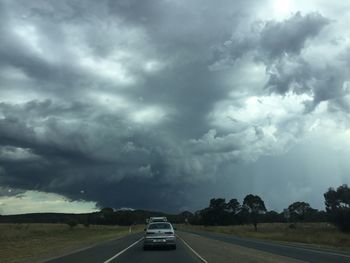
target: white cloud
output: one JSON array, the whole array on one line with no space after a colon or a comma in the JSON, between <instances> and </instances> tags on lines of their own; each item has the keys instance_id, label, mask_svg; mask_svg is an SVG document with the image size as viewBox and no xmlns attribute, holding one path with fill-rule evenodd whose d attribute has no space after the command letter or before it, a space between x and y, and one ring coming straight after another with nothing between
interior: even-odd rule
<instances>
[{"instance_id":1,"label":"white cloud","mask_svg":"<svg viewBox=\"0 0 350 263\"><path fill-rule=\"evenodd\" d=\"M143 177L152 178L154 175L152 171L152 168L150 164L148 164L144 166L140 166L138 169L139 174Z\"/></svg>"},{"instance_id":2,"label":"white cloud","mask_svg":"<svg viewBox=\"0 0 350 263\"><path fill-rule=\"evenodd\" d=\"M123 63L118 61L118 58L114 57L113 56L107 59L96 58L90 57L85 54L81 54L78 63L82 68L87 70L90 74L98 76L107 80L111 80L116 84L122 84L126 85L135 84L135 77L128 71L126 67L124 67Z\"/></svg>"},{"instance_id":3,"label":"white cloud","mask_svg":"<svg viewBox=\"0 0 350 263\"><path fill-rule=\"evenodd\" d=\"M23 43L33 51L40 55L43 55L43 51L41 47L40 46L40 35L37 30L35 26L30 24L21 24L23 25L18 25L13 28L14 33L18 35L21 39L19 40Z\"/></svg>"},{"instance_id":4,"label":"white cloud","mask_svg":"<svg viewBox=\"0 0 350 263\"><path fill-rule=\"evenodd\" d=\"M114 93L99 91L91 91L87 96L92 102L103 108L111 113L118 114L123 117L135 124L147 124L152 125L157 124L165 120L167 116L172 112L169 108L162 107L157 105L148 105L144 103L143 99L132 100L124 97L120 95Z\"/></svg>"},{"instance_id":5,"label":"white cloud","mask_svg":"<svg viewBox=\"0 0 350 263\"><path fill-rule=\"evenodd\" d=\"M7 146L0 146L0 160L3 161L36 161L41 159L41 157L35 154L29 149L17 147Z\"/></svg>"},{"instance_id":6,"label":"white cloud","mask_svg":"<svg viewBox=\"0 0 350 263\"><path fill-rule=\"evenodd\" d=\"M296 11L294 4L292 0L272 0L272 7L274 11L273 14L278 19L284 18L285 17Z\"/></svg>"},{"instance_id":7,"label":"white cloud","mask_svg":"<svg viewBox=\"0 0 350 263\"><path fill-rule=\"evenodd\" d=\"M165 65L159 61L155 60L150 60L150 61L145 62L143 67L146 72L152 74L152 73L156 73L163 69Z\"/></svg>"},{"instance_id":8,"label":"white cloud","mask_svg":"<svg viewBox=\"0 0 350 263\"><path fill-rule=\"evenodd\" d=\"M44 212L77 213L84 213L96 211L98 210L95 202L77 201L72 201L60 195L51 193L35 191L27 191L23 193L13 196L0 196L0 208L3 214L9 215L12 214L37 213Z\"/></svg>"},{"instance_id":9,"label":"white cloud","mask_svg":"<svg viewBox=\"0 0 350 263\"><path fill-rule=\"evenodd\" d=\"M147 106L130 112L130 119L136 123L141 124L156 124L164 120L167 114L166 110L163 108L155 106Z\"/></svg>"},{"instance_id":10,"label":"white cloud","mask_svg":"<svg viewBox=\"0 0 350 263\"><path fill-rule=\"evenodd\" d=\"M104 109L113 113L117 113L123 110L126 110L132 107L132 102L126 98L118 94L110 93L112 92L94 91L90 91L86 96L87 99L98 106Z\"/></svg>"}]
</instances>

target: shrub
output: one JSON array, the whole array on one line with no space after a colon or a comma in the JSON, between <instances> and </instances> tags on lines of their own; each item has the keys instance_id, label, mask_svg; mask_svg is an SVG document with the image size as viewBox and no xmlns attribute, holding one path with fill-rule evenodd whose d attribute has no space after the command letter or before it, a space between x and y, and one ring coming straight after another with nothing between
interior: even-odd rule
<instances>
[{"instance_id":1,"label":"shrub","mask_svg":"<svg viewBox=\"0 0 350 263\"><path fill-rule=\"evenodd\" d=\"M68 219L70 220L66 221L66 223L71 229L78 225L78 222L77 221L73 219Z\"/></svg>"}]
</instances>

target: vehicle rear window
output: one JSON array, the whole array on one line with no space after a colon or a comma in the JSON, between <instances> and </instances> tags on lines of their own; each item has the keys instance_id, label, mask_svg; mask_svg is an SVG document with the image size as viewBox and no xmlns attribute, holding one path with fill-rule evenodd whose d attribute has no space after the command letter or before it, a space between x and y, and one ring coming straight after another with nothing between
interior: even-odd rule
<instances>
[{"instance_id":1,"label":"vehicle rear window","mask_svg":"<svg viewBox=\"0 0 350 263\"><path fill-rule=\"evenodd\" d=\"M155 223L157 224L153 224L149 225L148 229L169 229L171 228L170 224L166 223Z\"/></svg>"}]
</instances>

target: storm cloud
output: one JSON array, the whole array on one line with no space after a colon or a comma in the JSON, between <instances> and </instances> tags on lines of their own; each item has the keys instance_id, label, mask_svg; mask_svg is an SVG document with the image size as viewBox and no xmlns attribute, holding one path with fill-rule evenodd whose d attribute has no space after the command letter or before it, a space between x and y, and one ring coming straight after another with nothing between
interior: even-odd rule
<instances>
[{"instance_id":1,"label":"storm cloud","mask_svg":"<svg viewBox=\"0 0 350 263\"><path fill-rule=\"evenodd\" d=\"M109 1L13 1L1 0L0 5L0 182L0 195L12 197L13 192L47 193L51 197L56 194L70 200L95 202L97 206L126 207L172 211L201 208L211 196L240 197L252 191L269 198L270 208L281 209L296 199L311 198L312 193L318 195L332 184L349 182L340 169L334 176L335 180L323 180L324 184L312 184L317 176L306 169L301 172L310 191L297 191L300 175L289 175L288 184L278 186L286 193L284 202L270 192L268 185L282 184L283 179L264 164L279 167L276 162L304 148L305 143L315 144L331 134L337 138L328 144L340 146L347 136L350 104L349 44L346 14L333 11L343 3L335 3L332 10L321 1L315 6L290 6L290 12L281 14L274 9L277 1L190 1L135 1L131 0ZM255 180L261 187L251 187L250 182L259 172L262 176ZM322 207L321 195L320 200L314 199L312 204L318 208ZM336 147L327 149L332 156L338 151Z\"/></svg>"}]
</instances>

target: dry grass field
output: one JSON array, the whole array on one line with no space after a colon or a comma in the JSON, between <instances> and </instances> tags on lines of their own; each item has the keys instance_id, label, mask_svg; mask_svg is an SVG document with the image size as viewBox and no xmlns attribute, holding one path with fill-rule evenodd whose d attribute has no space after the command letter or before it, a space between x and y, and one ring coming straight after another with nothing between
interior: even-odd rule
<instances>
[{"instance_id":1,"label":"dry grass field","mask_svg":"<svg viewBox=\"0 0 350 263\"><path fill-rule=\"evenodd\" d=\"M298 243L302 243L306 245L312 245L318 247L345 250L350 250L350 234L343 233L333 226L326 223L297 223L295 229L291 229L287 223L264 223L258 225L258 230L256 233L252 225L219 226L206 226L184 225L178 227L183 229L207 231L236 235L236 236L281 241Z\"/></svg>"},{"instance_id":2,"label":"dry grass field","mask_svg":"<svg viewBox=\"0 0 350 263\"><path fill-rule=\"evenodd\" d=\"M64 254L74 250L89 246L104 241L114 239L129 233L129 227L113 226L97 226L93 225L86 227L79 225L71 229L68 225L62 224L0 224L0 253L1 263L30 262L39 262L43 259ZM143 226L134 226L133 231L139 231L143 229Z\"/></svg>"}]
</instances>

